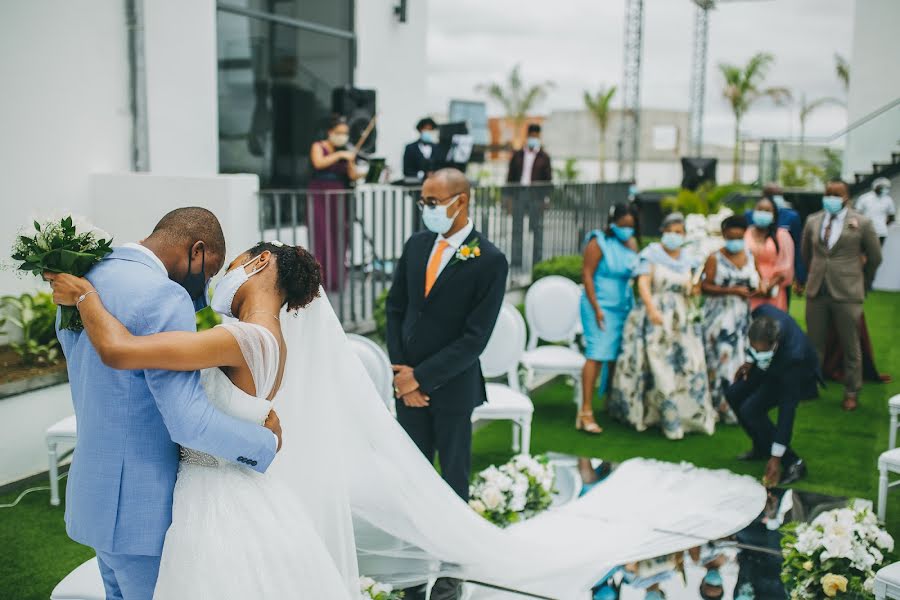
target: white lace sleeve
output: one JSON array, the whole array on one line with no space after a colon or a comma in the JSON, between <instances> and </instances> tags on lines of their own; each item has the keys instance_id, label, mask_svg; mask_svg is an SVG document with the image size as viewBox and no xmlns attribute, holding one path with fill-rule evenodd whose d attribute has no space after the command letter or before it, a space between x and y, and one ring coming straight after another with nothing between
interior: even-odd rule
<instances>
[{"instance_id":1,"label":"white lace sleeve","mask_svg":"<svg viewBox=\"0 0 900 600\"><path fill-rule=\"evenodd\" d=\"M235 337L252 375L256 390L256 396L260 398L268 398L276 382L279 364L279 345L274 335L266 328L255 324L243 322L235 322L220 325Z\"/></svg>"}]
</instances>

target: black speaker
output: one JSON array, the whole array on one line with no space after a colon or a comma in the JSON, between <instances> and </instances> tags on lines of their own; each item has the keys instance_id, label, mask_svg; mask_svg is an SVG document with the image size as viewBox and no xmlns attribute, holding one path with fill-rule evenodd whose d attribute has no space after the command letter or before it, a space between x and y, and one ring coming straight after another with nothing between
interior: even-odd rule
<instances>
[{"instance_id":1,"label":"black speaker","mask_svg":"<svg viewBox=\"0 0 900 600\"><path fill-rule=\"evenodd\" d=\"M716 177L717 159L711 158L681 158L683 173L681 188L694 191L704 183L709 182L716 184Z\"/></svg>"},{"instance_id":2,"label":"black speaker","mask_svg":"<svg viewBox=\"0 0 900 600\"><path fill-rule=\"evenodd\" d=\"M332 113L346 117L350 131L350 144L356 144L370 121L376 114L376 90L359 89L347 86L333 89L332 96ZM377 128L374 128L361 148L357 149L363 153L370 154L375 152L376 144Z\"/></svg>"}]
</instances>

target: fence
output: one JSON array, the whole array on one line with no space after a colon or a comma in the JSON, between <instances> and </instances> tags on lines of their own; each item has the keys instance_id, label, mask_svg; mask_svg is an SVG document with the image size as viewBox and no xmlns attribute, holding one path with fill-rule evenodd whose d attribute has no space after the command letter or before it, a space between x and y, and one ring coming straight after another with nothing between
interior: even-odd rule
<instances>
[{"instance_id":1,"label":"fence","mask_svg":"<svg viewBox=\"0 0 900 600\"><path fill-rule=\"evenodd\" d=\"M393 186L366 186L350 191L284 190L264 190L259 193L259 224L261 239L277 239L310 248L323 266L325 287L342 323L350 332L371 329L377 300L390 286L394 268L410 235L422 229L418 207L419 189ZM534 263L556 256L580 252L583 239L589 231L604 226L611 205L627 200L628 183L586 183L534 186L490 186L473 188L470 215L476 228L504 252L510 262L510 286L528 284Z\"/></svg>"}]
</instances>

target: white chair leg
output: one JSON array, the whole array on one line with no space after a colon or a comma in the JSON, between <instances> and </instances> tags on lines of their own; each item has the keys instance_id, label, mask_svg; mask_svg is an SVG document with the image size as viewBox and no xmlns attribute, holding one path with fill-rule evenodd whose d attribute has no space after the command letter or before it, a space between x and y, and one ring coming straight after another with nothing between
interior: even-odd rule
<instances>
[{"instance_id":1,"label":"white chair leg","mask_svg":"<svg viewBox=\"0 0 900 600\"><path fill-rule=\"evenodd\" d=\"M898 423L898 415L892 411L890 418L889 443L889 450L896 448L896 439Z\"/></svg>"},{"instance_id":2,"label":"white chair leg","mask_svg":"<svg viewBox=\"0 0 900 600\"><path fill-rule=\"evenodd\" d=\"M887 498L889 489L888 472L886 465L879 465L879 478L878 501L877 514L878 518L881 523L885 522Z\"/></svg>"},{"instance_id":3,"label":"white chair leg","mask_svg":"<svg viewBox=\"0 0 900 600\"><path fill-rule=\"evenodd\" d=\"M521 426L517 421L513 420L512 423L512 452L519 453L521 449L520 442L521 430Z\"/></svg>"},{"instance_id":4,"label":"white chair leg","mask_svg":"<svg viewBox=\"0 0 900 600\"><path fill-rule=\"evenodd\" d=\"M521 451L523 454L530 455L530 448L531 430L532 416L528 415L527 417L524 417L520 426L521 440Z\"/></svg>"},{"instance_id":5,"label":"white chair leg","mask_svg":"<svg viewBox=\"0 0 900 600\"><path fill-rule=\"evenodd\" d=\"M48 448L48 466L50 494L50 504L57 507L60 503L59 493L58 468L57 443L53 441L48 440L47 444Z\"/></svg>"}]
</instances>

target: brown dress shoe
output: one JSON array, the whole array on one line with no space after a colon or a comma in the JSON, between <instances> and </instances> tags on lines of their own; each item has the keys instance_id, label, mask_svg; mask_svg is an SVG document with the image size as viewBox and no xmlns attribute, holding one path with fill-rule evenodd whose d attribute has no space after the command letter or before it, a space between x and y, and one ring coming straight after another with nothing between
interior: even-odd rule
<instances>
[{"instance_id":1,"label":"brown dress shoe","mask_svg":"<svg viewBox=\"0 0 900 600\"><path fill-rule=\"evenodd\" d=\"M857 393L846 393L844 398L843 405L843 409L846 411L854 411L858 408Z\"/></svg>"}]
</instances>

